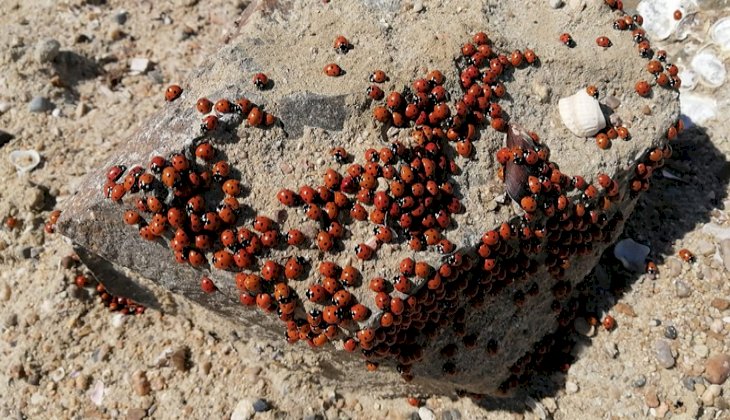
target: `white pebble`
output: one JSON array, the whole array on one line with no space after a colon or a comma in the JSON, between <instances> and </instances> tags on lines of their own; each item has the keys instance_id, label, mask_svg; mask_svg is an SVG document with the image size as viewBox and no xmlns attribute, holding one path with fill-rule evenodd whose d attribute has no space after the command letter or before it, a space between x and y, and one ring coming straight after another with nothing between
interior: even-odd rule
<instances>
[{"instance_id":1,"label":"white pebble","mask_svg":"<svg viewBox=\"0 0 730 420\"><path fill-rule=\"evenodd\" d=\"M548 0L549 4L551 8L555 9L559 8L563 6L563 1L561 0Z\"/></svg>"},{"instance_id":2,"label":"white pebble","mask_svg":"<svg viewBox=\"0 0 730 420\"><path fill-rule=\"evenodd\" d=\"M578 392L579 388L578 384L575 383L570 381L567 381L565 385L566 392L569 394L573 394Z\"/></svg>"},{"instance_id":3,"label":"white pebble","mask_svg":"<svg viewBox=\"0 0 730 420\"><path fill-rule=\"evenodd\" d=\"M421 420L435 420L435 415L433 411L428 408L424 406L423 406L419 408L418 413L419 416Z\"/></svg>"},{"instance_id":4,"label":"white pebble","mask_svg":"<svg viewBox=\"0 0 730 420\"><path fill-rule=\"evenodd\" d=\"M132 58L130 61L130 72L143 73L149 69L150 60L145 58Z\"/></svg>"}]
</instances>

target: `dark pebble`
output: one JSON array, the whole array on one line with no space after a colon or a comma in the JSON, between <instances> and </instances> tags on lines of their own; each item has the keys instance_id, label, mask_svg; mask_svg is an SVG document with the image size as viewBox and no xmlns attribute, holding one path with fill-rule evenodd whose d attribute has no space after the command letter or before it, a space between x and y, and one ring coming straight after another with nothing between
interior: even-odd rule
<instances>
[{"instance_id":1,"label":"dark pebble","mask_svg":"<svg viewBox=\"0 0 730 420\"><path fill-rule=\"evenodd\" d=\"M677 338L677 331L675 327L670 325L665 328L664 335L666 338L671 339L673 340Z\"/></svg>"},{"instance_id":2,"label":"dark pebble","mask_svg":"<svg viewBox=\"0 0 730 420\"><path fill-rule=\"evenodd\" d=\"M696 378L690 377L686 377L682 379L682 383L685 388L691 391L694 391L695 379Z\"/></svg>"},{"instance_id":3,"label":"dark pebble","mask_svg":"<svg viewBox=\"0 0 730 420\"><path fill-rule=\"evenodd\" d=\"M646 385L646 377L643 375L641 375L635 379L632 383L632 386L636 388L640 388Z\"/></svg>"},{"instance_id":4,"label":"dark pebble","mask_svg":"<svg viewBox=\"0 0 730 420\"><path fill-rule=\"evenodd\" d=\"M445 410L441 415L442 420L461 420L461 415L459 411L455 409L450 409L452 410Z\"/></svg>"},{"instance_id":5,"label":"dark pebble","mask_svg":"<svg viewBox=\"0 0 730 420\"><path fill-rule=\"evenodd\" d=\"M418 412L412 412L410 415L410 420L421 420L421 418Z\"/></svg>"},{"instance_id":6,"label":"dark pebble","mask_svg":"<svg viewBox=\"0 0 730 420\"><path fill-rule=\"evenodd\" d=\"M267 401L266 401L262 399L258 399L253 403L253 407L256 412L264 412L270 410L271 408Z\"/></svg>"}]
</instances>

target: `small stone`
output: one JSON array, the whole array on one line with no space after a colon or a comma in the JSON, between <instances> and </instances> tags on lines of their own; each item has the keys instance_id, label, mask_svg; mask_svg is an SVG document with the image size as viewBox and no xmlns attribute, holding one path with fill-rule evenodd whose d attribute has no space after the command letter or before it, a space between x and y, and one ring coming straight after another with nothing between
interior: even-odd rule
<instances>
[{"instance_id":1,"label":"small stone","mask_svg":"<svg viewBox=\"0 0 730 420\"><path fill-rule=\"evenodd\" d=\"M682 263L676 258L672 257L668 258L665 264L667 268L667 274L670 279L677 277L681 273L682 267Z\"/></svg>"},{"instance_id":2,"label":"small stone","mask_svg":"<svg viewBox=\"0 0 730 420\"><path fill-rule=\"evenodd\" d=\"M0 300L4 301L8 301L10 298L12 294L12 290L10 286L8 284L4 283L0 289Z\"/></svg>"},{"instance_id":3,"label":"small stone","mask_svg":"<svg viewBox=\"0 0 730 420\"><path fill-rule=\"evenodd\" d=\"M623 125L623 122L621 118L618 114L613 113L613 114L610 115L609 120L612 125L618 127Z\"/></svg>"},{"instance_id":4,"label":"small stone","mask_svg":"<svg viewBox=\"0 0 730 420\"><path fill-rule=\"evenodd\" d=\"M42 96L36 96L29 102L29 111L33 113L39 113L51 110L56 107L51 101L46 98Z\"/></svg>"},{"instance_id":5,"label":"small stone","mask_svg":"<svg viewBox=\"0 0 730 420\"><path fill-rule=\"evenodd\" d=\"M444 420L461 420L461 415L459 411L460 410L453 409L449 409L451 410L446 410L441 413L441 419Z\"/></svg>"},{"instance_id":6,"label":"small stone","mask_svg":"<svg viewBox=\"0 0 730 420\"><path fill-rule=\"evenodd\" d=\"M647 406L651 408L655 408L659 406L660 402L655 388L651 387L645 392L644 399Z\"/></svg>"},{"instance_id":7,"label":"small stone","mask_svg":"<svg viewBox=\"0 0 730 420\"><path fill-rule=\"evenodd\" d=\"M715 396L712 393L709 388L702 393L701 398L701 399L706 406L710 406L713 404Z\"/></svg>"},{"instance_id":8,"label":"small stone","mask_svg":"<svg viewBox=\"0 0 730 420\"><path fill-rule=\"evenodd\" d=\"M709 256L715 253L715 247L713 243L705 239L701 239L695 243L693 247L693 251L698 255Z\"/></svg>"},{"instance_id":9,"label":"small stone","mask_svg":"<svg viewBox=\"0 0 730 420\"><path fill-rule=\"evenodd\" d=\"M573 394L579 392L579 385L571 381L567 381L565 385L565 389L568 394Z\"/></svg>"},{"instance_id":10,"label":"small stone","mask_svg":"<svg viewBox=\"0 0 730 420\"><path fill-rule=\"evenodd\" d=\"M675 286L677 297L681 298L685 298L690 296L691 292L691 288L690 287L687 283L682 280L676 280L675 282Z\"/></svg>"},{"instance_id":11,"label":"small stone","mask_svg":"<svg viewBox=\"0 0 730 420\"><path fill-rule=\"evenodd\" d=\"M647 106L649 105L644 105L641 110L643 112L641 113L648 116L653 114L652 113L651 107Z\"/></svg>"},{"instance_id":12,"label":"small stone","mask_svg":"<svg viewBox=\"0 0 730 420\"><path fill-rule=\"evenodd\" d=\"M87 113L89 109L88 106L85 101L80 101L77 105L77 106L74 113L75 118L79 118L83 117Z\"/></svg>"},{"instance_id":13,"label":"small stone","mask_svg":"<svg viewBox=\"0 0 730 420\"><path fill-rule=\"evenodd\" d=\"M540 81L533 79L531 86L533 92L539 99L540 103L547 103L550 97L550 87L546 84Z\"/></svg>"},{"instance_id":14,"label":"small stone","mask_svg":"<svg viewBox=\"0 0 730 420\"><path fill-rule=\"evenodd\" d=\"M108 38L112 41L117 41L121 39L126 35L124 31L123 31L119 28L115 27L110 29L107 34Z\"/></svg>"},{"instance_id":15,"label":"small stone","mask_svg":"<svg viewBox=\"0 0 730 420\"><path fill-rule=\"evenodd\" d=\"M145 58L137 58L139 57L130 59L130 71L137 73L143 73L147 71L150 65L150 60Z\"/></svg>"},{"instance_id":16,"label":"small stone","mask_svg":"<svg viewBox=\"0 0 730 420\"><path fill-rule=\"evenodd\" d=\"M271 409L271 408L268 402L262 399L256 399L258 400L254 401L252 405L254 410L257 412L265 412Z\"/></svg>"},{"instance_id":17,"label":"small stone","mask_svg":"<svg viewBox=\"0 0 730 420\"><path fill-rule=\"evenodd\" d=\"M646 385L647 380L645 375L642 374L632 381L632 386L636 388L640 388Z\"/></svg>"},{"instance_id":18,"label":"small stone","mask_svg":"<svg viewBox=\"0 0 730 420\"><path fill-rule=\"evenodd\" d=\"M608 356L612 358L616 358L618 356L619 352L617 345L615 342L606 342L604 348Z\"/></svg>"},{"instance_id":19,"label":"small stone","mask_svg":"<svg viewBox=\"0 0 730 420\"><path fill-rule=\"evenodd\" d=\"M730 355L726 354L717 354L706 360L704 377L712 384L722 385L730 375Z\"/></svg>"},{"instance_id":20,"label":"small stone","mask_svg":"<svg viewBox=\"0 0 730 420\"><path fill-rule=\"evenodd\" d=\"M626 315L626 316L635 317L637 316L632 306L622 302L618 302L614 307L614 310L619 313Z\"/></svg>"},{"instance_id":21,"label":"small stone","mask_svg":"<svg viewBox=\"0 0 730 420\"><path fill-rule=\"evenodd\" d=\"M549 0L549 6L554 9L557 9L563 6L563 4L564 4L562 0Z\"/></svg>"},{"instance_id":22,"label":"small stone","mask_svg":"<svg viewBox=\"0 0 730 420\"><path fill-rule=\"evenodd\" d=\"M670 325L665 328L664 332L664 336L669 339L673 340L677 338L678 335L675 327Z\"/></svg>"},{"instance_id":23,"label":"small stone","mask_svg":"<svg viewBox=\"0 0 730 420\"><path fill-rule=\"evenodd\" d=\"M425 8L422 1L418 0L414 3L413 10L415 13L419 13L423 11Z\"/></svg>"},{"instance_id":24,"label":"small stone","mask_svg":"<svg viewBox=\"0 0 730 420\"><path fill-rule=\"evenodd\" d=\"M144 396L149 394L151 389L150 383L146 376L146 372L142 370L138 370L133 373L132 378L132 387L135 393L140 396Z\"/></svg>"},{"instance_id":25,"label":"small stone","mask_svg":"<svg viewBox=\"0 0 730 420\"><path fill-rule=\"evenodd\" d=\"M714 406L719 410L728 411L726 410L730 409L730 404L724 398L718 397L716 397L714 402Z\"/></svg>"},{"instance_id":26,"label":"small stone","mask_svg":"<svg viewBox=\"0 0 730 420\"><path fill-rule=\"evenodd\" d=\"M694 391L695 382L695 378L693 377L686 377L681 380L683 386L687 389L691 391Z\"/></svg>"},{"instance_id":27,"label":"small stone","mask_svg":"<svg viewBox=\"0 0 730 420\"><path fill-rule=\"evenodd\" d=\"M663 418L669 410L669 405L664 402L663 402L659 405L660 406L656 408L655 415L658 418Z\"/></svg>"},{"instance_id":28,"label":"small stone","mask_svg":"<svg viewBox=\"0 0 730 420\"><path fill-rule=\"evenodd\" d=\"M121 25L125 24L128 18L128 12L123 10L116 13L115 14L113 18L116 23L120 25Z\"/></svg>"},{"instance_id":29,"label":"small stone","mask_svg":"<svg viewBox=\"0 0 730 420\"><path fill-rule=\"evenodd\" d=\"M74 384L77 390L84 391L88 388L89 382L89 376L84 374L79 374L74 380Z\"/></svg>"},{"instance_id":30,"label":"small stone","mask_svg":"<svg viewBox=\"0 0 730 420\"><path fill-rule=\"evenodd\" d=\"M722 258L723 263L726 271L730 272L730 239L725 239L720 242L720 251Z\"/></svg>"},{"instance_id":31,"label":"small stone","mask_svg":"<svg viewBox=\"0 0 730 420\"><path fill-rule=\"evenodd\" d=\"M230 418L232 420L249 420L254 416L255 412L253 406L253 399L245 398L240 400L236 405Z\"/></svg>"},{"instance_id":32,"label":"small stone","mask_svg":"<svg viewBox=\"0 0 730 420\"><path fill-rule=\"evenodd\" d=\"M34 58L39 64L43 64L54 60L58 56L60 49L60 44L57 40L53 39L45 39L38 42L35 47L34 54Z\"/></svg>"},{"instance_id":33,"label":"small stone","mask_svg":"<svg viewBox=\"0 0 730 420\"><path fill-rule=\"evenodd\" d=\"M126 419L129 420L141 420L147 416L147 412L145 409L139 408L132 408L127 411Z\"/></svg>"},{"instance_id":34,"label":"small stone","mask_svg":"<svg viewBox=\"0 0 730 420\"><path fill-rule=\"evenodd\" d=\"M435 420L435 416L434 412L430 409L424 406L423 406L419 408L418 413L419 416L421 420Z\"/></svg>"},{"instance_id":35,"label":"small stone","mask_svg":"<svg viewBox=\"0 0 730 420\"><path fill-rule=\"evenodd\" d=\"M666 340L657 340L655 343L655 356L659 364L663 367L667 369L671 369L675 364L675 359L672 353L671 348L669 344Z\"/></svg>"},{"instance_id":36,"label":"small stone","mask_svg":"<svg viewBox=\"0 0 730 420\"><path fill-rule=\"evenodd\" d=\"M8 111L11 107L10 103L6 102L0 102L0 115L3 114Z\"/></svg>"},{"instance_id":37,"label":"small stone","mask_svg":"<svg viewBox=\"0 0 730 420\"><path fill-rule=\"evenodd\" d=\"M709 350L707 346L705 345L699 344L694 347L693 350L696 355L701 358L706 358L709 354Z\"/></svg>"},{"instance_id":38,"label":"small stone","mask_svg":"<svg viewBox=\"0 0 730 420\"><path fill-rule=\"evenodd\" d=\"M720 298L714 298L710 303L712 307L718 309L719 311L723 311L729 308L730 306L730 301L726 299Z\"/></svg>"},{"instance_id":39,"label":"small stone","mask_svg":"<svg viewBox=\"0 0 730 420\"><path fill-rule=\"evenodd\" d=\"M172 364L177 370L182 371L186 371L188 368L188 351L187 347L181 347L172 353L170 357Z\"/></svg>"}]
</instances>

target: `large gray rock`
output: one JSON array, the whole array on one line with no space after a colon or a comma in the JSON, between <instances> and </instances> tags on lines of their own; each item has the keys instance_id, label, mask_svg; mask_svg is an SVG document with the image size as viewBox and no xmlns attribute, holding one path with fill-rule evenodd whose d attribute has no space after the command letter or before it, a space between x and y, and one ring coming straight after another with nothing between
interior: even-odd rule
<instances>
[{"instance_id":1,"label":"large gray rock","mask_svg":"<svg viewBox=\"0 0 730 420\"><path fill-rule=\"evenodd\" d=\"M504 81L509 95L499 101L510 121L537 133L564 175L580 175L593 184L602 172L619 181L621 192L605 215L606 223L590 224L572 215L571 222L543 221L549 228L544 239L522 240L515 237L493 248L496 268L488 273L476 252L484 232L520 218L520 208L494 202L505 190L494 154L505 144L505 135L485 126L479 130L472 159L454 158L462 173L450 176L464 209L444 234L466 258L454 275L433 292L414 276L413 301L395 327L379 328L380 312L367 282L378 275L389 279L398 274L399 262L408 256L437 268L452 261L432 249L413 253L403 239L381 247L371 261L358 261L352 249L372 236L373 225L367 222L346 224L347 234L337 252L324 254L312 244L301 249L273 249L263 258L283 262L293 255L305 257L312 267L305 280L289 281L307 311L317 306L304 299L308 285L321 281L316 267L323 260L356 267L362 274L362 286L348 288L355 298L374 312L365 323L344 322L338 339L333 340L330 375L340 376L348 384L389 385L372 390L397 395L412 387L441 394L460 390L492 395L519 383L533 358L526 357L547 334L570 322L575 306L570 300L574 288L595 265L604 249L617 237L636 200L628 191L635 167L647 151L664 143L664 134L678 116L677 91L655 88L651 97L643 99L634 93L635 81L650 78L628 32L612 30L614 15L603 2L592 2L582 11L552 9L545 1L454 1L428 7L416 14L405 2L352 1L347 4L312 1L256 2L242 15L240 35L207 61L183 86L183 95L145 123L116 156L87 177L65 208L57 229L74 241L84 259L103 272L108 289L155 307L161 306L148 281L203 305L238 323L251 336L281 337L286 328L276 315L241 306L233 272L177 264L166 241L143 241L136 230L122 223L122 211L132 207L132 198L126 196L123 206L104 199L101 193L107 167L117 164L146 166L152 156L178 152L199 141L201 115L194 109L198 97L234 99L244 95L278 117L282 124L265 130L246 127L233 117L209 137L230 162L247 193L240 200L247 210L237 223L250 226L254 212L279 221L283 232L295 226L313 237L319 226L305 217L303 207L285 208L275 198L280 187L298 191L299 185L319 185L326 168L346 171L328 155L331 149L342 145L360 164L366 148L379 149L395 138L408 143L411 129L391 130L372 120L371 101L365 94L371 71L385 69L391 80L382 86L386 93L409 84L432 69L442 69L453 100L461 96L455 62L462 45L477 31L486 31L498 52L530 48L540 56L539 64L508 71ZM610 94L622 102L615 112L631 130L631 141L615 141L609 150L599 150L593 139L575 138L560 121L556 102L589 85L598 86L602 101ZM352 375L352 369L361 369L362 357L333 350L342 348L342 339L367 326L377 331L376 345L364 355L382 366L377 372ZM336 54L331 43L339 34L345 34L355 47L348 54ZM250 83L254 72L265 71L273 82L270 89L259 91ZM406 387L392 369L397 363L410 367L414 380ZM322 69L330 62L337 62L347 73L337 79L325 76ZM202 275L213 277L219 291L209 294L200 289ZM568 30L577 44L573 49L560 44L558 36ZM609 35L614 45L606 50L595 45L598 35ZM518 167L511 165L506 178L517 179ZM568 197L577 202L581 195L571 191ZM447 144L447 155L455 156Z\"/></svg>"}]
</instances>

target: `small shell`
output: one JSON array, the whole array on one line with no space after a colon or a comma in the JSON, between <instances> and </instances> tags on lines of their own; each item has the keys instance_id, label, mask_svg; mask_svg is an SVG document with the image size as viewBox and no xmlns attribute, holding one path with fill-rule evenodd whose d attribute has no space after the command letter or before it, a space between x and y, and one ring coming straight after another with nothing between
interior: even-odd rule
<instances>
[{"instance_id":1,"label":"small shell","mask_svg":"<svg viewBox=\"0 0 730 420\"><path fill-rule=\"evenodd\" d=\"M725 51L730 51L730 16L721 19L714 23L709 32L711 37L712 41L722 48Z\"/></svg>"},{"instance_id":2,"label":"small shell","mask_svg":"<svg viewBox=\"0 0 730 420\"><path fill-rule=\"evenodd\" d=\"M14 151L9 154L9 159L16 168L18 174L23 174L32 170L39 164L41 159L39 153L35 150L18 150Z\"/></svg>"},{"instance_id":3,"label":"small shell","mask_svg":"<svg viewBox=\"0 0 730 420\"><path fill-rule=\"evenodd\" d=\"M649 254L650 248L629 238L619 241L614 248L614 255L623 265L627 269L636 272L642 272L645 270L646 258Z\"/></svg>"},{"instance_id":4,"label":"small shell","mask_svg":"<svg viewBox=\"0 0 730 420\"><path fill-rule=\"evenodd\" d=\"M697 53L691 60L691 67L700 77L700 81L709 87L714 88L722 86L725 81L727 73L724 64L712 48L708 48Z\"/></svg>"},{"instance_id":5,"label":"small shell","mask_svg":"<svg viewBox=\"0 0 730 420\"><path fill-rule=\"evenodd\" d=\"M573 95L559 100L558 106L560 115L563 122L568 129L578 137L591 137L606 127L606 121L598 101L587 93L585 89L581 89Z\"/></svg>"}]
</instances>

